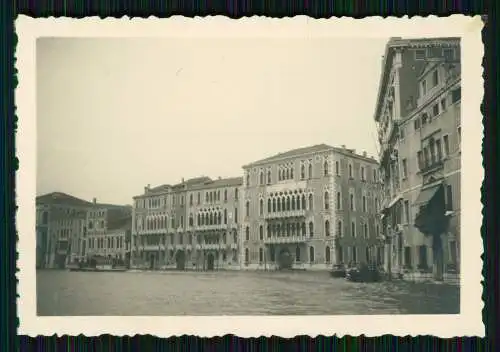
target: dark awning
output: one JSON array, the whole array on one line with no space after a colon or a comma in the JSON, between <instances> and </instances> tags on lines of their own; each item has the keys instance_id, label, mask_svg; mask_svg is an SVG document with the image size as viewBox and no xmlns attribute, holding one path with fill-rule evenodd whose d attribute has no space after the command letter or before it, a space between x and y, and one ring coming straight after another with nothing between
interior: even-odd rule
<instances>
[{"instance_id":1,"label":"dark awning","mask_svg":"<svg viewBox=\"0 0 500 352\"><path fill-rule=\"evenodd\" d=\"M440 189L442 186L441 182L432 186L422 189L416 200L414 204L417 205L422 206L427 204L436 194Z\"/></svg>"}]
</instances>

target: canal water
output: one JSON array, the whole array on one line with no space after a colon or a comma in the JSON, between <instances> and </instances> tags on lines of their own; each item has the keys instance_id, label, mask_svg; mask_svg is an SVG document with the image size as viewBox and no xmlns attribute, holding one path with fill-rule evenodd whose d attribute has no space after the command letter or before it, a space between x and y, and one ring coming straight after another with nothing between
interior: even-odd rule
<instances>
[{"instance_id":1,"label":"canal water","mask_svg":"<svg viewBox=\"0 0 500 352\"><path fill-rule=\"evenodd\" d=\"M344 279L332 278L325 272L147 272L95 273L43 270L37 272L37 308L39 316L132 315L152 315L157 316L180 315L328 315L351 314L459 314L459 286L450 284L395 282L369 283L351 283Z\"/></svg>"}]
</instances>

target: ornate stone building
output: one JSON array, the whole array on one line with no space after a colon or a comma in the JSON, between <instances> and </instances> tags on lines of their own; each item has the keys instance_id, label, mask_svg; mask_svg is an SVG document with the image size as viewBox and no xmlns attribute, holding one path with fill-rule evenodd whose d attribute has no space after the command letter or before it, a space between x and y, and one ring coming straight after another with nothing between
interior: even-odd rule
<instances>
[{"instance_id":1,"label":"ornate stone building","mask_svg":"<svg viewBox=\"0 0 500 352\"><path fill-rule=\"evenodd\" d=\"M309 269L330 269L333 262L342 263L377 262L376 246L379 229L379 219L377 215L377 205L380 199L380 184L377 172L379 164L372 158L357 154L351 149L333 147L323 144L289 151L243 166L244 171L242 229L242 243L241 260L243 269L271 269L286 267Z\"/></svg>"},{"instance_id":2,"label":"ornate stone building","mask_svg":"<svg viewBox=\"0 0 500 352\"><path fill-rule=\"evenodd\" d=\"M429 271L433 263L436 276L441 276L443 270L459 271L460 226L460 102L461 98L460 51L460 38L408 39L392 38L386 46L375 114L379 134L381 171L385 186L383 209L383 231L385 239L385 267L394 271Z\"/></svg>"},{"instance_id":3,"label":"ornate stone building","mask_svg":"<svg viewBox=\"0 0 500 352\"><path fill-rule=\"evenodd\" d=\"M155 269L163 268L192 269L196 270L235 269L239 268L239 244L238 217L242 178L230 178L213 180L207 177L200 177L187 180L175 185L164 185L154 188L146 187L143 195L134 197L134 205L132 243L132 265L136 267Z\"/></svg>"}]
</instances>

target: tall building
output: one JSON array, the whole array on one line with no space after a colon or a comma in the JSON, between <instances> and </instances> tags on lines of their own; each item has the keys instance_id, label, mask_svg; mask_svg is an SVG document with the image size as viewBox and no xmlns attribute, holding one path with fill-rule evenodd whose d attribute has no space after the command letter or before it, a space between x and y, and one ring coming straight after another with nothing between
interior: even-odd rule
<instances>
[{"instance_id":1,"label":"tall building","mask_svg":"<svg viewBox=\"0 0 500 352\"><path fill-rule=\"evenodd\" d=\"M164 185L153 188L146 186L142 195L134 197L133 229L132 236L132 266L152 269L165 268L208 270L227 268L239 268L239 252L238 213L242 181L239 177L213 180L207 177L199 177L183 181L175 185Z\"/></svg>"},{"instance_id":2,"label":"tall building","mask_svg":"<svg viewBox=\"0 0 500 352\"><path fill-rule=\"evenodd\" d=\"M242 269L273 269L277 268L328 269L332 263L350 263L373 262L380 260L377 250L377 239L380 227L377 213L381 187L378 174L378 163L364 153L360 155L351 149L333 147L323 144L309 147L291 150L244 166L243 203L242 226L243 224L242 255Z\"/></svg>"},{"instance_id":3,"label":"tall building","mask_svg":"<svg viewBox=\"0 0 500 352\"><path fill-rule=\"evenodd\" d=\"M386 46L374 118L378 127L381 172L384 183L383 230L385 241L385 268L400 271L431 271L432 266L436 277L441 277L443 270L459 271L460 263L460 107L461 93L460 38L407 39L392 38Z\"/></svg>"}]
</instances>

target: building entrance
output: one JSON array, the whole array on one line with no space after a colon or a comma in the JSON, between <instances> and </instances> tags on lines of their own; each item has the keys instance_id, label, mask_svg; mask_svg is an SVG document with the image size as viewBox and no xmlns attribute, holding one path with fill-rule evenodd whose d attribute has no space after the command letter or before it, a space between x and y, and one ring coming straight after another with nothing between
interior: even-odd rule
<instances>
[{"instance_id":1,"label":"building entrance","mask_svg":"<svg viewBox=\"0 0 500 352\"><path fill-rule=\"evenodd\" d=\"M215 258L213 253L209 253L207 259L207 270L211 271L215 269L214 268Z\"/></svg>"},{"instance_id":2,"label":"building entrance","mask_svg":"<svg viewBox=\"0 0 500 352\"><path fill-rule=\"evenodd\" d=\"M185 268L185 264L186 256L184 251L178 251L176 254L176 269L179 270L184 270Z\"/></svg>"}]
</instances>

